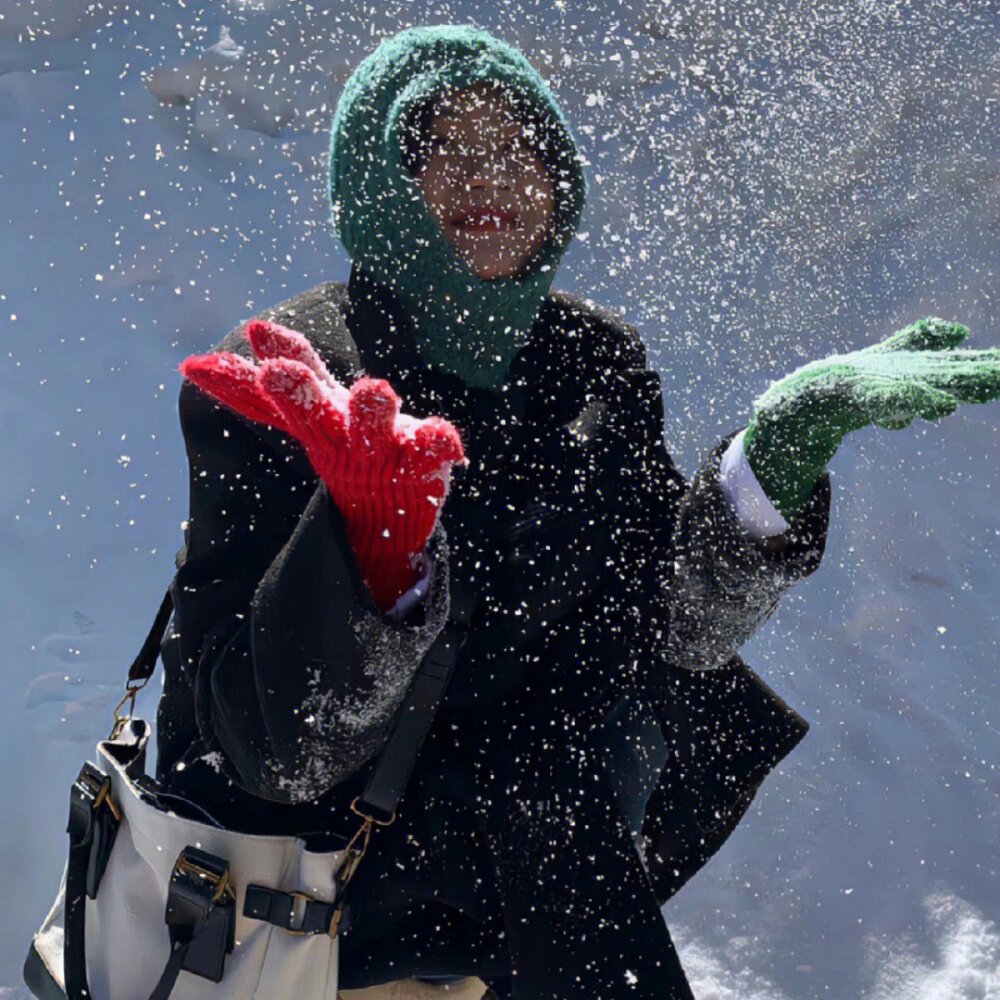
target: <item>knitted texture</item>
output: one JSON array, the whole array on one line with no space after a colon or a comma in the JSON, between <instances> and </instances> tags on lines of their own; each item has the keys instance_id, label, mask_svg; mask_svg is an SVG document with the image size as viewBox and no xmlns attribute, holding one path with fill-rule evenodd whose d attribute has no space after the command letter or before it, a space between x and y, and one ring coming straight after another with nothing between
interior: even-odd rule
<instances>
[{"instance_id":1,"label":"knitted texture","mask_svg":"<svg viewBox=\"0 0 1000 1000\"><path fill-rule=\"evenodd\" d=\"M278 428L300 442L344 519L348 536L375 604L385 611L418 579L420 559L447 493L451 465L465 460L458 433L447 421L436 417L420 420L399 413L399 398L386 381L360 378L349 389L335 381L305 336L276 324L257 320L249 322L246 333L259 365L230 352L188 357L181 365L181 372L202 390L247 418Z\"/></svg>"},{"instance_id":2,"label":"knitted texture","mask_svg":"<svg viewBox=\"0 0 1000 1000\"><path fill-rule=\"evenodd\" d=\"M743 440L750 466L769 499L787 520L802 508L815 483L846 434L871 424L891 429L907 427L916 417L934 421L952 413L960 402L982 403L1000 397L1000 349L956 350L969 333L964 326L931 317L912 324L876 345L848 354L836 355L801 367L773 385L754 402L755 411Z\"/></svg>"},{"instance_id":3,"label":"knitted texture","mask_svg":"<svg viewBox=\"0 0 1000 1000\"><path fill-rule=\"evenodd\" d=\"M504 382L514 355L526 343L537 312L550 287L557 264L575 232L585 199L586 186L574 139L565 118L544 81L519 52L483 31L461 25L411 28L385 41L359 65L345 86L332 123L330 153L330 192L333 223L350 257L396 294L414 321L421 355L431 364L459 375L469 384L494 388ZM518 276L491 280L479 278L458 252L444 239L413 176L405 166L402 145L423 104L435 94L485 81L495 83L547 125L541 153L553 178L555 209L551 232Z\"/></svg>"}]
</instances>

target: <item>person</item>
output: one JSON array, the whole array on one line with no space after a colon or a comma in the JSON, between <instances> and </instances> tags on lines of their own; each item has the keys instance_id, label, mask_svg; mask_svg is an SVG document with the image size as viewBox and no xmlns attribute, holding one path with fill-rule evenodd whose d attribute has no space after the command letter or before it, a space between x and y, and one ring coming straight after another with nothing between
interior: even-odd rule
<instances>
[{"instance_id":1,"label":"person","mask_svg":"<svg viewBox=\"0 0 1000 1000\"><path fill-rule=\"evenodd\" d=\"M747 428L720 441L688 484L664 448L661 389L636 332L615 314L550 286L579 221L587 189L572 131L547 86L519 52L477 28L444 26L404 30L364 59L345 86L331 129L330 186L334 225L352 260L348 283L326 282L287 300L228 336L217 353L187 362L179 409L190 463L190 514L173 586L174 618L162 650L166 676L158 717L158 779L231 828L264 834L292 832L319 842L350 830L350 803L361 790L419 662L445 627L462 635L454 672L393 824L378 833L350 888L350 920L340 937L340 984L347 996L491 995L516 999L692 997L659 908L727 840L768 772L801 740L808 726L736 654L790 587L816 570L823 555L831 500L826 464L842 435L869 422L898 426L998 392L996 352L955 352L963 328L927 320L872 348L800 370L762 396ZM422 449L432 456L421 477L406 479Z\"/></svg>"}]
</instances>

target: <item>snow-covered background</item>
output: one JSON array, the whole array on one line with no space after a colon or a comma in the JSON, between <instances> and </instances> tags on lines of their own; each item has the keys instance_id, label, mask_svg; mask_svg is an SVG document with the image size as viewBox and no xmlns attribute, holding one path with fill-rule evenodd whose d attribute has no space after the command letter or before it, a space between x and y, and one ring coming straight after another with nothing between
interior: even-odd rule
<instances>
[{"instance_id":1,"label":"snow-covered background","mask_svg":"<svg viewBox=\"0 0 1000 1000\"><path fill-rule=\"evenodd\" d=\"M3 472L0 494L0 691L0 879L4 892L0 998L19 998L23 951L54 890L63 855L67 785L105 726L122 678L168 582L185 512L185 468L175 411L179 360L209 345L250 313L323 279L346 277L348 263L328 228L323 165L329 116L350 69L384 37L415 23L475 22L522 48L559 95L589 161L590 207L556 284L623 311L638 326L665 381L670 449L688 473L722 433L744 423L753 396L803 360L865 345L923 314L966 321L974 348L1000 343L1000 4L995 0L783 0L586 4L573 0L498 3L151 0L0 0L0 402ZM966 408L940 425L854 434L834 459L835 514L825 563L745 652L751 663L814 724L810 735L768 782L735 837L666 909L699 1000L977 1000L1000 997L1000 799L1000 405Z\"/></svg>"}]
</instances>

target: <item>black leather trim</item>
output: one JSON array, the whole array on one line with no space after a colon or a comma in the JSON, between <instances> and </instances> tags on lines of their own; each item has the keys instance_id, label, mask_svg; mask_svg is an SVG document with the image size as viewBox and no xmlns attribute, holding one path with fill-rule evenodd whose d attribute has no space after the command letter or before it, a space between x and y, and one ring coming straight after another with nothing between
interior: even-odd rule
<instances>
[{"instance_id":1,"label":"black leather trim","mask_svg":"<svg viewBox=\"0 0 1000 1000\"><path fill-rule=\"evenodd\" d=\"M31 993L40 1000L67 1000L66 995L54 978L38 952L33 941L30 947L23 968L23 977L26 984Z\"/></svg>"}]
</instances>

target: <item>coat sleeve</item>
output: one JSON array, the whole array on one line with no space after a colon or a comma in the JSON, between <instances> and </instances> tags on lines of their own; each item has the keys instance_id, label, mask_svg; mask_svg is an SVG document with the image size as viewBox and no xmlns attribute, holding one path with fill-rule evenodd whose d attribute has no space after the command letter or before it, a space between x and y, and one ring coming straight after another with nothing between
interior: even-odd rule
<instances>
[{"instance_id":1,"label":"coat sleeve","mask_svg":"<svg viewBox=\"0 0 1000 1000\"><path fill-rule=\"evenodd\" d=\"M159 715L161 770L183 761L193 741L217 757L224 772L250 794L282 802L309 802L352 773L379 750L417 667L443 625L448 613L447 555L443 529L437 527L431 541L432 580L428 598L400 625L378 612L364 584L339 513L299 447L279 432L250 422L221 407L188 383L180 397L180 415L190 463L190 514L173 589L176 616L164 648L165 684Z\"/></svg>"},{"instance_id":2,"label":"coat sleeve","mask_svg":"<svg viewBox=\"0 0 1000 1000\"><path fill-rule=\"evenodd\" d=\"M830 504L829 475L822 475L801 513L791 522L782 548L771 551L765 541L755 540L739 526L734 509L720 488L720 460L735 432L715 447L682 497L673 520L671 539L660 568L659 583L670 626L660 649L670 663L693 671L722 667L774 612L783 593L818 568L825 546Z\"/></svg>"},{"instance_id":3,"label":"coat sleeve","mask_svg":"<svg viewBox=\"0 0 1000 1000\"><path fill-rule=\"evenodd\" d=\"M662 393L659 376L647 367L644 349L634 333L618 347L601 391L608 405L608 453L617 464L618 494L612 519L622 557L616 572L632 582L636 621L651 656L676 668L699 671L722 668L773 613L782 594L818 568L824 549L830 509L829 476L822 475L804 508L791 524L780 549L767 540L755 540L739 525L735 512L720 485L720 461L735 431L713 449L689 484L674 465L665 447Z\"/></svg>"}]
</instances>

